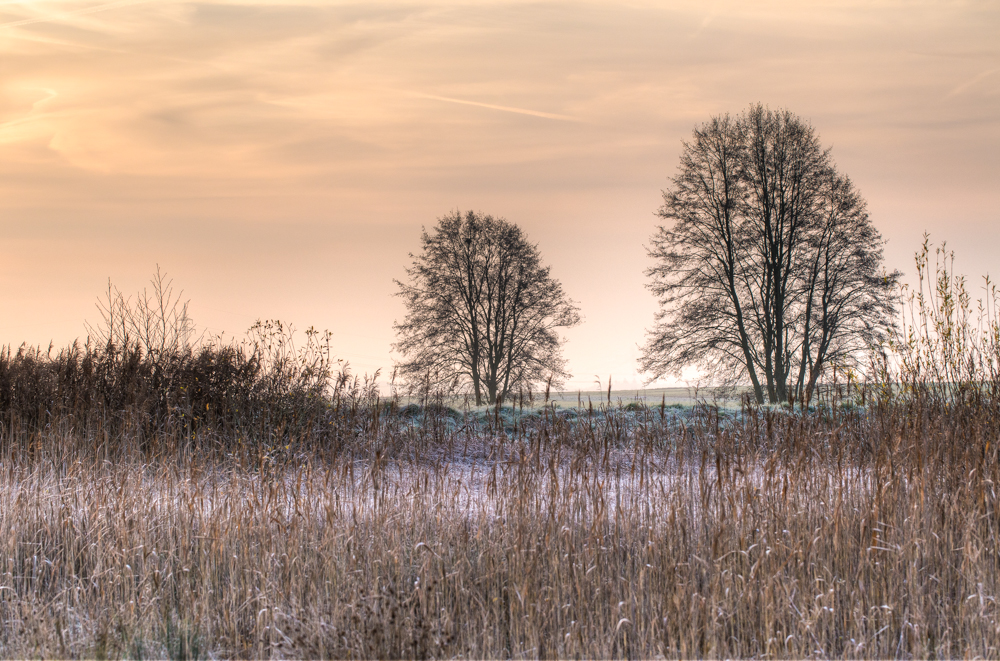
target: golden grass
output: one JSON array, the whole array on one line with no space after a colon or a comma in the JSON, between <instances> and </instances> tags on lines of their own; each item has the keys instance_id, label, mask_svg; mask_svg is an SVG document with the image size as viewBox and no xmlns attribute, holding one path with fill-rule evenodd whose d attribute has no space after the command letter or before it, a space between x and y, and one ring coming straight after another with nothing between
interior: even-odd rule
<instances>
[{"instance_id":1,"label":"golden grass","mask_svg":"<svg viewBox=\"0 0 1000 661\"><path fill-rule=\"evenodd\" d=\"M808 415L749 410L728 421L707 408L685 417L669 411L607 409L569 421L549 411L505 434L491 421L456 423L440 417L414 425L374 409L346 448L334 454L307 443L281 454L196 450L191 438L159 439L173 451L150 456L122 439L95 452L100 439L63 423L28 432L6 423L0 435L0 648L3 657L471 657L559 658L651 657L912 657L997 656L1000 652L997 483L998 479L996 407L946 405L931 396L849 410L827 409Z\"/></svg>"}]
</instances>

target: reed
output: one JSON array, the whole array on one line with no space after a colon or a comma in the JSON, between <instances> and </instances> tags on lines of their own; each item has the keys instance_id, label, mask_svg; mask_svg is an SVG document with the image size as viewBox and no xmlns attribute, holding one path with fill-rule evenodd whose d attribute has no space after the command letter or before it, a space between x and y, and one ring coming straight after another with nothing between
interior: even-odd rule
<instances>
[{"instance_id":1,"label":"reed","mask_svg":"<svg viewBox=\"0 0 1000 661\"><path fill-rule=\"evenodd\" d=\"M33 430L2 428L0 535L4 565L0 581L0 649L4 656L224 657L499 657L996 656L1000 642L997 602L997 418L984 408L942 408L933 401L912 401L810 414L751 410L728 416L708 407L688 414L604 408L572 419L550 409L510 430L489 417L458 422L447 416L414 421L373 407L336 454L303 444L297 452L211 451L216 439L162 435L154 446L173 450L149 456L150 446L78 431L67 417Z\"/></svg>"}]
</instances>

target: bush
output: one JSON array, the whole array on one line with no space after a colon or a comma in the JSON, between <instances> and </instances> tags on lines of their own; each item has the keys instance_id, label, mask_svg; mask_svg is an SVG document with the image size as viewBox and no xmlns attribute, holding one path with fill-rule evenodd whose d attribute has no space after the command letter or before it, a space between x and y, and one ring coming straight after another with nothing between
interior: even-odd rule
<instances>
[{"instance_id":1,"label":"bush","mask_svg":"<svg viewBox=\"0 0 1000 661\"><path fill-rule=\"evenodd\" d=\"M73 427L119 439L127 435L145 449L159 436L206 440L224 446L246 442L264 447L314 440L329 443L355 431L379 398L374 378L361 381L351 376L346 365L331 358L330 334L307 329L303 346L296 346L294 328L279 321L256 322L243 342L224 342L218 338L190 342L193 328L185 307L159 272L153 281L154 297L142 293L133 304L110 286L108 300L101 307L104 323L82 347L78 341L56 353L22 345L16 352L9 347L0 348L0 417L12 428L29 433L57 420L69 421Z\"/></svg>"}]
</instances>

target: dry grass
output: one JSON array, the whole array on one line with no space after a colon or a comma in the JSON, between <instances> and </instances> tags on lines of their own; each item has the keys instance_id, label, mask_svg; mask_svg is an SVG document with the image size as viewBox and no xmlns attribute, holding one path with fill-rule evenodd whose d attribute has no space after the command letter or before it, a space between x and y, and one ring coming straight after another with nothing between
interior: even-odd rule
<instances>
[{"instance_id":1,"label":"dry grass","mask_svg":"<svg viewBox=\"0 0 1000 661\"><path fill-rule=\"evenodd\" d=\"M853 410L835 409L804 416L761 410L722 420L709 408L679 419L667 411L601 411L569 421L550 412L504 434L489 420L459 424L440 417L417 424L371 409L371 425L358 425L353 443L334 455L306 447L282 454L193 452L175 438L176 453L152 458L125 444L102 456L69 427L13 432L6 426L0 438L0 545L0 651L4 656L213 657L741 657L865 657L996 656L1000 651L997 488L997 408L947 407L929 397Z\"/></svg>"}]
</instances>

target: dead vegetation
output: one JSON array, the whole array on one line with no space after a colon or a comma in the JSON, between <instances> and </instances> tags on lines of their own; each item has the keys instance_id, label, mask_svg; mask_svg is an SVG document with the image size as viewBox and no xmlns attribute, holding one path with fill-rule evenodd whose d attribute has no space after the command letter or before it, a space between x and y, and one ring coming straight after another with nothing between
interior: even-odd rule
<instances>
[{"instance_id":1,"label":"dead vegetation","mask_svg":"<svg viewBox=\"0 0 1000 661\"><path fill-rule=\"evenodd\" d=\"M999 647L997 531L996 398L975 407L919 397L857 409L828 409L812 414L749 410L726 418L709 409L688 416L611 410L566 420L549 411L515 433L478 423L412 422L372 408L336 454L301 443L297 452L216 451L207 439L164 437L156 441L176 449L150 457L138 447L58 423L29 430L3 427L0 484L0 534L4 566L0 580L0 649L4 656L212 657L615 657L996 656Z\"/></svg>"}]
</instances>

